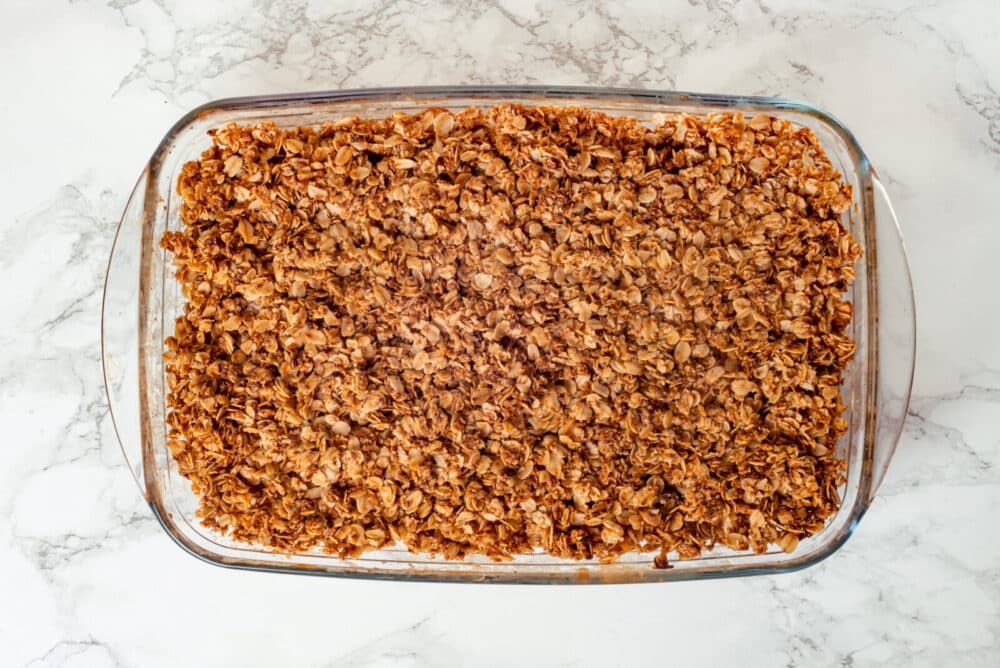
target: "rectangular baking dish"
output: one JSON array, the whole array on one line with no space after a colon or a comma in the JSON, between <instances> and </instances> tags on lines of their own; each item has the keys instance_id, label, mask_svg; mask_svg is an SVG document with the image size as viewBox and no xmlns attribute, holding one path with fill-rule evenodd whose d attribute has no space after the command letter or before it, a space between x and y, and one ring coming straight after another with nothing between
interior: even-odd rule
<instances>
[{"instance_id":1,"label":"rectangular baking dish","mask_svg":"<svg viewBox=\"0 0 1000 668\"><path fill-rule=\"evenodd\" d=\"M915 332L912 288L899 229L886 193L858 142L841 123L813 106L790 100L618 89L519 87L450 87L377 89L231 99L210 103L185 115L163 138L140 177L122 217L108 266L102 316L102 358L110 407L122 449L145 498L165 531L179 546L205 561L234 568L369 578L537 583L605 583L648 582L783 572L814 564L834 552L847 539L876 492L898 440L909 397L913 368ZM857 344L857 355L846 373L842 389L849 428L837 448L848 464L841 507L821 532L803 541L788 555L775 547L763 555L718 547L692 560L670 560L671 569L654 569L653 554L629 553L613 563L559 559L541 554L519 556L502 564L473 556L457 562L410 552L401 547L370 552L359 558L343 559L323 553L285 554L234 542L202 526L194 516L198 501L185 478L180 476L166 445L166 384L163 361L164 343L184 302L165 251L158 245L164 231L178 228L180 201L174 190L180 167L210 145L208 130L232 121L243 123L272 121L281 126L315 125L344 116L384 117L396 111L412 112L431 106L459 110L469 107L488 107L501 102L585 106L613 115L627 115L648 121L659 113L741 112L748 117L770 113L811 129L854 191L854 203L842 220L864 250L849 297L855 306L850 331Z\"/></svg>"}]
</instances>

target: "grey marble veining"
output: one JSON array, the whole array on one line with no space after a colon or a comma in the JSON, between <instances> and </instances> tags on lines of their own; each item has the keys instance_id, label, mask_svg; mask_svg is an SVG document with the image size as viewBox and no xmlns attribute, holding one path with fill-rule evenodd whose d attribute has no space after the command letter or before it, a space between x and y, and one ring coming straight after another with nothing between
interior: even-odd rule
<instances>
[{"instance_id":1,"label":"grey marble veining","mask_svg":"<svg viewBox=\"0 0 1000 668\"><path fill-rule=\"evenodd\" d=\"M738 2L396 2L207 2L203 0L44 1L0 6L0 200L6 205L0 226L0 419L5 435L0 465L0 664L20 667L230 665L374 666L719 664L735 656L750 666L991 666L1000 664L1000 322L997 307L1000 237L1000 5L994 2ZM853 129L887 182L908 244L917 297L918 357L913 399L901 443L876 501L845 548L815 568L787 576L653 586L562 588L446 586L360 582L240 573L209 567L180 552L157 527L120 458L102 389L98 332L102 279L115 226L139 170L166 129L190 107L224 96L386 85L461 83L558 83L801 97L831 111Z\"/></svg>"}]
</instances>

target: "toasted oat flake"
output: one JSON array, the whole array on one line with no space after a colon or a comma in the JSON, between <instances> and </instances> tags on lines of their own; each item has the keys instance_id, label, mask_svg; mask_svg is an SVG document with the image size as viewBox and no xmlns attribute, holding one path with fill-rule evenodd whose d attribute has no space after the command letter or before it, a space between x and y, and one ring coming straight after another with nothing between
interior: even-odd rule
<instances>
[{"instance_id":1,"label":"toasted oat flake","mask_svg":"<svg viewBox=\"0 0 1000 668\"><path fill-rule=\"evenodd\" d=\"M610 559L636 549L690 559L716 543L737 549L792 551L838 509L844 466L835 446L847 428L839 386L856 347L846 332L853 309L843 298L861 251L840 222L853 196L810 131L774 117L664 115L652 125L578 108L501 106L453 113L439 108L381 119L349 118L315 127L283 129L268 123L217 128L211 148L184 166L176 188L184 200L181 229L163 235L187 302L167 343L169 445L181 473L192 481L203 523L238 540L288 552L318 549L345 556L394 544L451 558L479 552L498 560L539 549L560 557Z\"/></svg>"},{"instance_id":2,"label":"toasted oat flake","mask_svg":"<svg viewBox=\"0 0 1000 668\"><path fill-rule=\"evenodd\" d=\"M486 273L477 273L473 278L472 283L476 289L482 291L487 289L493 284L493 277Z\"/></svg>"}]
</instances>

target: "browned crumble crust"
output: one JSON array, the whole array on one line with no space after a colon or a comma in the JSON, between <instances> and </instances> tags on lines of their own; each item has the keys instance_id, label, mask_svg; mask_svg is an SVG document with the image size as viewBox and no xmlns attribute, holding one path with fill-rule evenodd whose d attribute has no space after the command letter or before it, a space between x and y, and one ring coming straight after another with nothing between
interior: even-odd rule
<instances>
[{"instance_id":1,"label":"browned crumble crust","mask_svg":"<svg viewBox=\"0 0 1000 668\"><path fill-rule=\"evenodd\" d=\"M653 127L581 108L501 106L452 114L440 109L382 119L349 118L315 128L229 125L214 132L214 145L180 173L183 229L165 234L187 302L167 345L169 445L182 474L191 480L205 525L241 540L284 551L322 550L346 556L400 542L411 550L457 558L475 552L499 559L540 549L558 557L610 559L631 550L673 552L686 559L715 544L761 552L773 543L790 552L838 509L844 466L833 451L846 426L839 386L856 344L844 333L853 309L843 297L861 250L839 222L852 195L809 130L769 117L666 115Z\"/></svg>"}]
</instances>

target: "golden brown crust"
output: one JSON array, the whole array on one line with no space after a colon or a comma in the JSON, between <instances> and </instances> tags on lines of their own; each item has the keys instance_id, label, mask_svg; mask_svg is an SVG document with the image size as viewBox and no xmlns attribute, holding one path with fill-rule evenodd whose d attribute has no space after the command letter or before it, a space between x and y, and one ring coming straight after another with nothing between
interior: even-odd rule
<instances>
[{"instance_id":1,"label":"golden brown crust","mask_svg":"<svg viewBox=\"0 0 1000 668\"><path fill-rule=\"evenodd\" d=\"M763 552L771 542L789 551L837 510L843 467L834 450L846 427L839 387L855 346L845 333L852 307L842 298L861 250L839 222L852 196L811 132L774 118L666 116L653 127L579 108L501 106L452 114L440 109L285 130L269 124L221 127L201 160L184 165L179 181L184 229L164 235L188 303L168 343L169 445L182 473L192 481L204 523L235 538L293 552L317 548L346 556L395 543L453 558L477 552L499 559L539 549L560 557L609 559L636 549L694 556L715 543Z\"/></svg>"}]
</instances>

